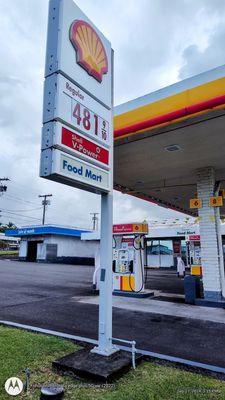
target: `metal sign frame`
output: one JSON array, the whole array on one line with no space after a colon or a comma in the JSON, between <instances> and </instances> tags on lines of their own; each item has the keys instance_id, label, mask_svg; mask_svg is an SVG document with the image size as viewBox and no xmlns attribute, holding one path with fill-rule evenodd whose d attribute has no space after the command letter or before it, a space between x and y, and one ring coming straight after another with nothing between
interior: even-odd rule
<instances>
[{"instance_id":1,"label":"metal sign frame","mask_svg":"<svg viewBox=\"0 0 225 400\"><path fill-rule=\"evenodd\" d=\"M113 218L112 214L113 206L113 118L112 114L113 104L113 51L109 42L72 0L49 0L48 30L44 90L43 120L40 176L75 187L101 194L101 233L100 252L101 266L99 320L99 333L98 346L92 351L107 356L118 350L112 344L112 230ZM85 27L81 34L81 41L77 49L76 43L76 28ZM63 126L67 131L67 140L66 145L62 140L61 131ZM102 53L106 58L107 68L101 68ZM84 147L77 149L76 142ZM89 46L95 46L91 51ZM69 170L63 170L62 165ZM91 157L88 151L92 151Z\"/></svg>"}]
</instances>

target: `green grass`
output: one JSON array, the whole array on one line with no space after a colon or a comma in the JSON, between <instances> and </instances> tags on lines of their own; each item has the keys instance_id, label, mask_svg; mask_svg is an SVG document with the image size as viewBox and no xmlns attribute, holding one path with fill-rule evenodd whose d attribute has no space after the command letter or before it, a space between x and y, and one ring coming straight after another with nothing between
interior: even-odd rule
<instances>
[{"instance_id":1,"label":"green grass","mask_svg":"<svg viewBox=\"0 0 225 400\"><path fill-rule=\"evenodd\" d=\"M6 400L12 398L5 393L4 386L5 380L12 376L17 376L24 380L25 376L23 370L28 367L31 371L31 385L29 394L18 395L18 399L38 400L40 392L41 385L48 382L55 382L63 384L66 390L65 400L174 400L181 400L185 399L190 400L210 399L221 400L225 398L225 382L220 381L215 379L177 369L173 367L144 362L136 370L132 370L113 385L92 385L87 382L75 380L69 377L62 377L52 373L51 368L51 362L55 359L71 352L76 348L73 343L53 337L42 335L4 327L0 327L0 358L1 362L0 375L0 400Z\"/></svg>"},{"instance_id":2,"label":"green grass","mask_svg":"<svg viewBox=\"0 0 225 400\"><path fill-rule=\"evenodd\" d=\"M16 255L20 253L16 250L0 250L0 255Z\"/></svg>"}]
</instances>

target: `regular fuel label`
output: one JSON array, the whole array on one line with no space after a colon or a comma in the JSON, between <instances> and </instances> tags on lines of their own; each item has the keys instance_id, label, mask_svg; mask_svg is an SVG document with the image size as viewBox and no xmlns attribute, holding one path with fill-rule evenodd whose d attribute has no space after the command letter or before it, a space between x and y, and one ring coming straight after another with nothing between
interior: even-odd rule
<instances>
[{"instance_id":1,"label":"regular fuel label","mask_svg":"<svg viewBox=\"0 0 225 400\"><path fill-rule=\"evenodd\" d=\"M108 190L109 182L108 173L100 169L94 167L84 162L76 160L61 154L60 167L61 173L66 176L70 177L71 179L75 179L80 182L86 183L86 184L98 187L102 189Z\"/></svg>"}]
</instances>

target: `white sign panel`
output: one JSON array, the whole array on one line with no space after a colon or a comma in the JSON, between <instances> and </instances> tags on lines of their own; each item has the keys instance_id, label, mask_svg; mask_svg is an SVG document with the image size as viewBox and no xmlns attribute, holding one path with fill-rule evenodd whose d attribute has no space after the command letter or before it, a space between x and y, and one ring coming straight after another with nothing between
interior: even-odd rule
<instances>
[{"instance_id":1,"label":"white sign panel","mask_svg":"<svg viewBox=\"0 0 225 400\"><path fill-rule=\"evenodd\" d=\"M104 170L96 167L86 162L73 157L59 150L53 148L42 151L41 174L43 177L47 176L52 180L65 183L70 186L81 188L85 187L89 191L93 191L97 193L109 191L110 182L109 181L109 174Z\"/></svg>"},{"instance_id":2,"label":"white sign panel","mask_svg":"<svg viewBox=\"0 0 225 400\"><path fill-rule=\"evenodd\" d=\"M106 145L110 145L111 112L78 87L63 76L59 74L55 74L45 79L45 93L43 115L43 122L45 123L53 120L61 120L72 126L85 135L89 136L89 137Z\"/></svg>"},{"instance_id":3,"label":"white sign panel","mask_svg":"<svg viewBox=\"0 0 225 400\"><path fill-rule=\"evenodd\" d=\"M83 182L89 185L101 188L107 190L108 188L108 174L104 171L96 168L91 165L86 163L82 161L79 161L63 154L61 154L60 161L60 172L65 175L73 179L78 177L78 180Z\"/></svg>"},{"instance_id":4,"label":"white sign panel","mask_svg":"<svg viewBox=\"0 0 225 400\"><path fill-rule=\"evenodd\" d=\"M113 186L112 172L113 156L112 107L112 52L110 43L76 5L72 0L49 0L49 9L48 32L44 92L42 144L40 176L79 188L99 193L111 191Z\"/></svg>"},{"instance_id":5,"label":"white sign panel","mask_svg":"<svg viewBox=\"0 0 225 400\"><path fill-rule=\"evenodd\" d=\"M61 72L74 82L94 96L97 100L101 102L109 108L111 108L111 44L79 8L72 0L50 0L47 51L45 74L46 77L55 72Z\"/></svg>"},{"instance_id":6,"label":"white sign panel","mask_svg":"<svg viewBox=\"0 0 225 400\"><path fill-rule=\"evenodd\" d=\"M197 227L190 226L189 228L183 226L179 228L176 227L172 228L163 227L159 228L151 228L149 231L148 237L151 238L161 237L163 238L176 237L185 236L193 234L197 234L199 232L199 228Z\"/></svg>"}]
</instances>

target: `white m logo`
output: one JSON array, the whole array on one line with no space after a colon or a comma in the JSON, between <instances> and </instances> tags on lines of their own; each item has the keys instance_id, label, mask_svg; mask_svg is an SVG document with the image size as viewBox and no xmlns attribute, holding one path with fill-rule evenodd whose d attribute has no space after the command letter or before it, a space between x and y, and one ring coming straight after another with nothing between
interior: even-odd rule
<instances>
[{"instance_id":1,"label":"white m logo","mask_svg":"<svg viewBox=\"0 0 225 400\"><path fill-rule=\"evenodd\" d=\"M10 377L5 383L5 389L8 394L12 396L16 396L22 392L23 388L23 384L21 380L19 378L15 377Z\"/></svg>"}]
</instances>

